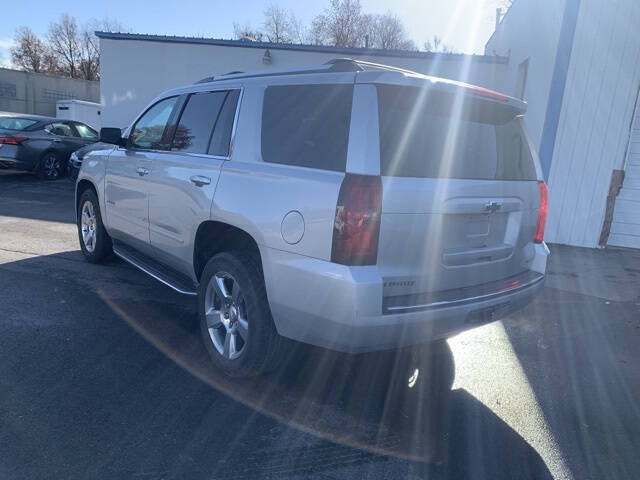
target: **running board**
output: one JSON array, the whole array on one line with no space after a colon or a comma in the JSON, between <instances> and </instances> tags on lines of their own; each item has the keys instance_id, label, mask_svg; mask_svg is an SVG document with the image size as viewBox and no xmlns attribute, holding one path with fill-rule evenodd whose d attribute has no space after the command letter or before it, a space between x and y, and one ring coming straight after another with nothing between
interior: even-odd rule
<instances>
[{"instance_id":1,"label":"running board","mask_svg":"<svg viewBox=\"0 0 640 480\"><path fill-rule=\"evenodd\" d=\"M134 249L118 241L113 241L113 252L119 257L150 276L179 293L186 295L197 296L197 285L186 276L156 261Z\"/></svg>"}]
</instances>

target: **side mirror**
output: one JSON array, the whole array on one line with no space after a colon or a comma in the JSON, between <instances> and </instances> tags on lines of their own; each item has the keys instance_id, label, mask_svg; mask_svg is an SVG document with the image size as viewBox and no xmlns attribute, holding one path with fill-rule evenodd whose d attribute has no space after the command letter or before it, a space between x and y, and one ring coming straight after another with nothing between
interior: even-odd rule
<instances>
[{"instance_id":1,"label":"side mirror","mask_svg":"<svg viewBox=\"0 0 640 480\"><path fill-rule=\"evenodd\" d=\"M100 142L118 145L123 146L125 145L125 141L122 137L120 128L101 128L100 133Z\"/></svg>"}]
</instances>

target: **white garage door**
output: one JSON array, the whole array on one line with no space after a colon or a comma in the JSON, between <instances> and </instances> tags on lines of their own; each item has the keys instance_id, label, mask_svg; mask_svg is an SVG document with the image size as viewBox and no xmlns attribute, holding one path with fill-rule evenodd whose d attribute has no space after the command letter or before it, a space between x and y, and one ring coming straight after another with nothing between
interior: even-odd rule
<instances>
[{"instance_id":1,"label":"white garage door","mask_svg":"<svg viewBox=\"0 0 640 480\"><path fill-rule=\"evenodd\" d=\"M640 248L640 108L636 109L636 115L633 124L627 157L623 186L616 200L612 226L608 244L614 246L618 246L634 248Z\"/></svg>"}]
</instances>

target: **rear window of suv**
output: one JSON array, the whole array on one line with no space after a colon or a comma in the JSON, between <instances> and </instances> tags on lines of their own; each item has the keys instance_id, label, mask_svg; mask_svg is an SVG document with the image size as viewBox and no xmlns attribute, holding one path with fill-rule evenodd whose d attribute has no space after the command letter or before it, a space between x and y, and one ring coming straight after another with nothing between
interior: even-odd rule
<instances>
[{"instance_id":1,"label":"rear window of suv","mask_svg":"<svg viewBox=\"0 0 640 480\"><path fill-rule=\"evenodd\" d=\"M536 180L535 165L519 120L511 108L494 102L469 96L457 97L451 94L410 87L377 85L379 117L381 172L383 176L505 180Z\"/></svg>"},{"instance_id":2,"label":"rear window of suv","mask_svg":"<svg viewBox=\"0 0 640 480\"><path fill-rule=\"evenodd\" d=\"M353 91L353 85L337 85L297 85L268 87L265 92L262 117L262 156L266 162L345 172Z\"/></svg>"}]
</instances>

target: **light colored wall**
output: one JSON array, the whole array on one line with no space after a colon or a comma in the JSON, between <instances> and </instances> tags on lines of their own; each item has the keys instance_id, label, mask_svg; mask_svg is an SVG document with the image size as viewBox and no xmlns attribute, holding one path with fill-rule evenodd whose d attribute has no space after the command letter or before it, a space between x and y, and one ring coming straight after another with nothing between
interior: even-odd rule
<instances>
[{"instance_id":1,"label":"light colored wall","mask_svg":"<svg viewBox=\"0 0 640 480\"><path fill-rule=\"evenodd\" d=\"M8 69L0 68L0 111L14 112L32 114L46 115L56 117L56 100L72 98L95 102L99 101L100 86L99 82L74 79L31 73Z\"/></svg>"},{"instance_id":2,"label":"light colored wall","mask_svg":"<svg viewBox=\"0 0 640 480\"><path fill-rule=\"evenodd\" d=\"M640 2L636 0L619 0L608 2L597 0L581 0L580 8L549 180L550 188L550 215L547 225L547 239L552 242L589 247L596 247L602 228L606 206L606 199L611 179L612 169L622 169L629 138L633 110L640 83L640 36L637 29L640 24Z\"/></svg>"},{"instance_id":3,"label":"light colored wall","mask_svg":"<svg viewBox=\"0 0 640 480\"><path fill-rule=\"evenodd\" d=\"M101 100L103 107L102 126L127 126L148 102L163 91L178 86L192 83L208 76L235 71L259 71L320 64L344 55L326 53L271 49L272 63L267 66L263 64L264 49L137 40L107 39L100 40L101 50ZM465 55L443 55L432 59L401 58L397 57L356 57L361 59L406 68L428 74L465 81L487 87L500 89L501 80L507 67L505 63L481 61Z\"/></svg>"},{"instance_id":4,"label":"light colored wall","mask_svg":"<svg viewBox=\"0 0 640 480\"><path fill-rule=\"evenodd\" d=\"M516 0L493 35L487 43L485 49L485 54L506 56L510 59L502 80L502 87L507 94L517 96L518 70L519 65L528 58L529 65L524 98L528 104L525 122L527 130L535 145L539 148L541 139L560 32L565 0Z\"/></svg>"}]
</instances>

